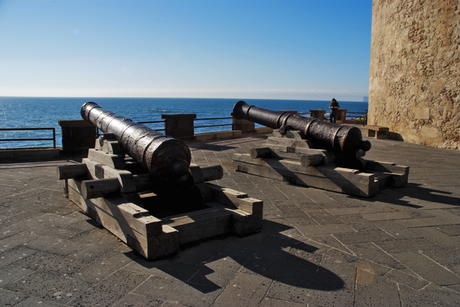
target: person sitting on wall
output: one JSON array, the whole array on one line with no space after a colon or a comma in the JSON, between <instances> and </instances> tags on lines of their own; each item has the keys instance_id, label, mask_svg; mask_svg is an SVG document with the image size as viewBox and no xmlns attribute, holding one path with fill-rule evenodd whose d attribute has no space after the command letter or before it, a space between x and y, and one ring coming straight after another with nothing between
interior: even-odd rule
<instances>
[{"instance_id":1,"label":"person sitting on wall","mask_svg":"<svg viewBox=\"0 0 460 307\"><path fill-rule=\"evenodd\" d=\"M330 104L329 108L331 109L330 118L330 122L332 123L336 123L337 116L338 110L341 107L335 98L333 98Z\"/></svg>"}]
</instances>

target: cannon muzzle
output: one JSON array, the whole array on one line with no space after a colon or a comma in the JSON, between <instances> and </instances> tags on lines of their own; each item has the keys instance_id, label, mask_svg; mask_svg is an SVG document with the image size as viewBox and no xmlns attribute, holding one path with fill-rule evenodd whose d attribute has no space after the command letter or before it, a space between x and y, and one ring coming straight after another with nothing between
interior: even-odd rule
<instances>
[{"instance_id":1,"label":"cannon muzzle","mask_svg":"<svg viewBox=\"0 0 460 307\"><path fill-rule=\"evenodd\" d=\"M141 124L136 123L129 119L105 110L93 102L87 102L82 106L81 113L83 119L88 120L103 132L113 134L114 136L128 154L139 163L143 165L151 174L167 182L175 182L188 173L191 158L191 154L187 145L180 140L164 135Z\"/></svg>"},{"instance_id":2,"label":"cannon muzzle","mask_svg":"<svg viewBox=\"0 0 460 307\"><path fill-rule=\"evenodd\" d=\"M371 146L370 141L362 141L362 134L360 128L330 123L316 119L308 118L293 114L269 110L249 105L243 101L238 101L233 108L232 116L238 119L245 119L275 129L279 129L283 127L290 127L294 130L298 130L303 134L305 138L313 143L315 147L334 151L336 153L346 155L353 155L361 149L365 151L369 150Z\"/></svg>"}]
</instances>

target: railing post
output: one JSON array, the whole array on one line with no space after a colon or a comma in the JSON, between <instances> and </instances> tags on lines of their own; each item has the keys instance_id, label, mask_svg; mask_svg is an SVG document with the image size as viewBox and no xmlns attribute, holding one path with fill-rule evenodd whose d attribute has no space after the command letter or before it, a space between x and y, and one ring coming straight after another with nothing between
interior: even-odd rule
<instances>
[{"instance_id":1,"label":"railing post","mask_svg":"<svg viewBox=\"0 0 460 307\"><path fill-rule=\"evenodd\" d=\"M52 128L53 134L53 148L56 148L56 133L55 128Z\"/></svg>"},{"instance_id":2,"label":"railing post","mask_svg":"<svg viewBox=\"0 0 460 307\"><path fill-rule=\"evenodd\" d=\"M73 154L86 154L89 148L94 148L97 134L97 129L91 122L84 120L59 120L58 123L61 127L62 131L62 148L64 153Z\"/></svg>"},{"instance_id":3,"label":"railing post","mask_svg":"<svg viewBox=\"0 0 460 307\"><path fill-rule=\"evenodd\" d=\"M316 118L320 120L324 120L325 118L325 114L326 110L320 109L312 109L314 110L310 110L310 117L312 118Z\"/></svg>"},{"instance_id":4,"label":"railing post","mask_svg":"<svg viewBox=\"0 0 460 307\"><path fill-rule=\"evenodd\" d=\"M233 117L232 120L232 130L240 130L244 133L247 132L251 132L255 130L255 123L245 119L237 119Z\"/></svg>"},{"instance_id":5,"label":"railing post","mask_svg":"<svg viewBox=\"0 0 460 307\"><path fill-rule=\"evenodd\" d=\"M194 119L196 118L196 114L162 114L162 118L165 119L165 135L184 140L190 140L194 139Z\"/></svg>"},{"instance_id":6,"label":"railing post","mask_svg":"<svg viewBox=\"0 0 460 307\"><path fill-rule=\"evenodd\" d=\"M337 118L336 123L342 124L343 123L344 123L346 119L346 115L347 109L338 109L337 114Z\"/></svg>"}]
</instances>

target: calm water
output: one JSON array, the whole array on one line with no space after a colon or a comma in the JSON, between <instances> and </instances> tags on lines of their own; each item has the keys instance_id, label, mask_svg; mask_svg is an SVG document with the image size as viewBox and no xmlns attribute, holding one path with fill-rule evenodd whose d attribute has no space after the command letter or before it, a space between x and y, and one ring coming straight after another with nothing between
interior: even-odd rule
<instances>
[{"instance_id":1,"label":"calm water","mask_svg":"<svg viewBox=\"0 0 460 307\"><path fill-rule=\"evenodd\" d=\"M138 122L162 120L160 115L168 113L195 113L198 118L209 118L230 117L234 105L239 99L170 98L66 98L0 97L0 128L56 128L57 147L61 147L61 130L57 120L81 119L80 110L84 102L93 101L105 109ZM296 110L301 113L308 113L310 109L328 109L329 101L301 100L278 100L256 99L244 99L248 104L263 108L274 110ZM52 136L50 131L43 132L35 131L13 132L0 131L0 139L21 138L48 138ZM51 141L37 141L33 142L0 142L0 148L40 147L53 145ZM339 101L341 108L348 109L348 112L365 112L368 107L367 102L343 102ZM209 131L230 130L230 127L197 128L196 133ZM231 120L211 121L213 122L201 121L195 125L230 124ZM153 129L159 129L164 128L163 124L148 125Z\"/></svg>"}]
</instances>

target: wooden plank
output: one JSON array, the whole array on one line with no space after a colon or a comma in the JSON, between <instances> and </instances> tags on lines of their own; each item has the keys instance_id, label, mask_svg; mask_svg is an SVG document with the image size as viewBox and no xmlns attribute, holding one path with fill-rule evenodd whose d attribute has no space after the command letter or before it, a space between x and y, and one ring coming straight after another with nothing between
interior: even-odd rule
<instances>
[{"instance_id":1,"label":"wooden plank","mask_svg":"<svg viewBox=\"0 0 460 307\"><path fill-rule=\"evenodd\" d=\"M79 163L75 164L69 164L65 165L57 166L57 174L58 180L87 176L88 172L86 164L82 163Z\"/></svg>"},{"instance_id":2,"label":"wooden plank","mask_svg":"<svg viewBox=\"0 0 460 307\"><path fill-rule=\"evenodd\" d=\"M147 237L161 234L161 221L153 216L146 210L135 204L127 201L123 197L105 198L97 198L90 200L84 200L82 196L81 199L75 199L80 203L80 207L86 212L88 207L95 211L99 211L94 207L97 207L121 222L124 222L132 228ZM71 188L81 196L81 182L77 180L69 180L69 188Z\"/></svg>"},{"instance_id":3,"label":"wooden plank","mask_svg":"<svg viewBox=\"0 0 460 307\"><path fill-rule=\"evenodd\" d=\"M258 215L262 215L263 209L263 201L261 200L249 197L247 193L242 192L212 184L208 184L212 191L214 201L222 203L226 205L231 209L231 208L242 210L250 214Z\"/></svg>"},{"instance_id":4,"label":"wooden plank","mask_svg":"<svg viewBox=\"0 0 460 307\"><path fill-rule=\"evenodd\" d=\"M233 153L233 160L244 162L250 164L267 166L277 170L285 170L289 172L298 173L321 178L326 178L342 180L351 180L358 183L370 184L375 181L374 175L369 173L360 172L359 170L338 167L330 165L305 167L301 165L299 161L288 160L284 159L279 160L277 159L263 159L261 158L253 159L247 154L243 154Z\"/></svg>"},{"instance_id":5,"label":"wooden plank","mask_svg":"<svg viewBox=\"0 0 460 307\"><path fill-rule=\"evenodd\" d=\"M185 215L181 215L166 217L161 219L163 223L176 229L179 231L179 240L180 244L191 242L218 235L230 232L232 229L232 213L226 210L224 205L213 203L211 208L190 212Z\"/></svg>"},{"instance_id":6,"label":"wooden plank","mask_svg":"<svg viewBox=\"0 0 460 307\"><path fill-rule=\"evenodd\" d=\"M382 172L386 174L390 175L391 179L389 185L396 187L404 187L408 183L409 167L400 165L396 165L395 163L389 162L379 162L370 160L366 160L366 170L377 172Z\"/></svg>"},{"instance_id":7,"label":"wooden plank","mask_svg":"<svg viewBox=\"0 0 460 307\"><path fill-rule=\"evenodd\" d=\"M232 209L226 208L225 210L231 212L233 217L232 222L232 232L238 235L245 235L257 232L262 229L262 221L263 219L261 210L259 214L250 214L245 211L237 209Z\"/></svg>"},{"instance_id":8,"label":"wooden plank","mask_svg":"<svg viewBox=\"0 0 460 307\"><path fill-rule=\"evenodd\" d=\"M88 158L99 163L109 166L115 169L123 169L125 165L124 156L125 155L118 155L106 153L101 151L97 151L96 149L89 149L88 152Z\"/></svg>"},{"instance_id":9,"label":"wooden plank","mask_svg":"<svg viewBox=\"0 0 460 307\"><path fill-rule=\"evenodd\" d=\"M81 183L81 189L82 195L84 199L90 199L100 197L105 197L116 192L119 192L120 188L119 182L117 178L105 178L107 179L87 180L83 180Z\"/></svg>"},{"instance_id":10,"label":"wooden plank","mask_svg":"<svg viewBox=\"0 0 460 307\"><path fill-rule=\"evenodd\" d=\"M389 128L387 127L375 125L367 125L363 128L370 130L377 131L383 131L388 132L389 130Z\"/></svg>"},{"instance_id":11,"label":"wooden plank","mask_svg":"<svg viewBox=\"0 0 460 307\"><path fill-rule=\"evenodd\" d=\"M368 183L356 181L344 178L333 178L314 176L299 172L293 172L285 168L274 168L270 166L253 164L242 161L238 161L234 160L234 166L235 170L268 178L284 181L303 186L308 186L322 189L332 191L354 195L365 197L369 197L376 194L379 190L379 185L377 181L369 182Z\"/></svg>"},{"instance_id":12,"label":"wooden plank","mask_svg":"<svg viewBox=\"0 0 460 307\"><path fill-rule=\"evenodd\" d=\"M147 259L156 259L172 255L179 251L179 232L175 229L167 225L163 225L161 234L154 236L149 237L145 240L137 241L137 239L130 236L127 237L127 245L137 251Z\"/></svg>"},{"instance_id":13,"label":"wooden plank","mask_svg":"<svg viewBox=\"0 0 460 307\"><path fill-rule=\"evenodd\" d=\"M87 166L87 168L92 178L94 179L117 178L119 182L120 186L120 193L132 193L137 191L136 182L133 177L132 173L126 170L116 169L112 167L105 165L101 164L97 161L87 158L81 159Z\"/></svg>"},{"instance_id":14,"label":"wooden plank","mask_svg":"<svg viewBox=\"0 0 460 307\"><path fill-rule=\"evenodd\" d=\"M166 225L162 225L161 221L151 216L143 216L142 213L137 212L137 208L120 205L124 207L119 211L127 211L132 210L131 215L133 216L141 214L137 220L140 221L151 218L155 219L155 226L159 226L161 230L153 232L145 231L142 233L136 230L143 230L142 228L136 227L133 228L133 223L128 223L126 219L117 218L102 208L103 201L107 201L101 198L85 201L81 195L75 190L76 186L74 182L69 189L70 199L79 206L92 218L117 237L122 241L148 259L155 259L169 255L177 252L179 248L179 236L178 231L171 227ZM96 205L95 201L100 201Z\"/></svg>"}]
</instances>

